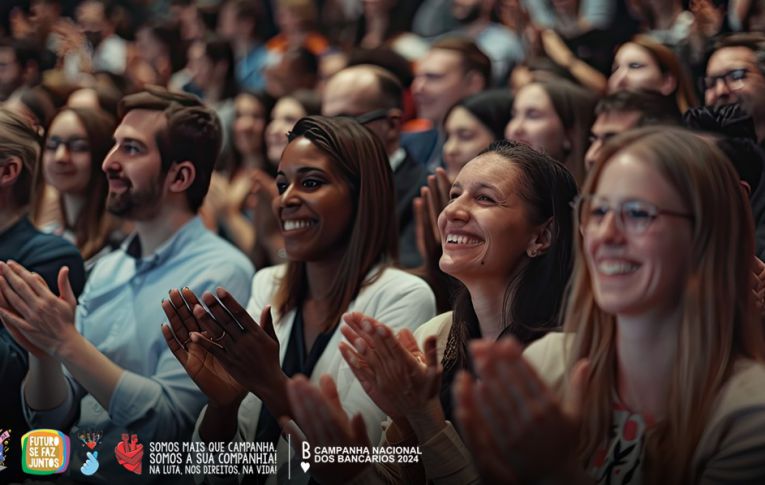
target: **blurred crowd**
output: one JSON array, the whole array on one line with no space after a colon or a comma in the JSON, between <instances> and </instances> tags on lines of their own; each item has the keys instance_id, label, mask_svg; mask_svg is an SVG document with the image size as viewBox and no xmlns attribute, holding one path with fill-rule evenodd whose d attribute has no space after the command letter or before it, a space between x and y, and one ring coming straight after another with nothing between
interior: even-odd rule
<instances>
[{"instance_id":1,"label":"blurred crowd","mask_svg":"<svg viewBox=\"0 0 765 485\"><path fill-rule=\"evenodd\" d=\"M282 432L330 446L385 443L423 446L422 467L314 466L311 476L320 482L383 483L528 483L543 479L568 483L756 483L765 476L765 437L765 375L765 182L765 0L6 0L0 4L0 354L8 393L0 408L16 429L48 426L74 433L99 428L106 439L137 431L148 440L272 441L288 455ZM105 466L87 480L104 483L121 473ZM565 446L547 446L559 429Z\"/></svg>"}]
</instances>

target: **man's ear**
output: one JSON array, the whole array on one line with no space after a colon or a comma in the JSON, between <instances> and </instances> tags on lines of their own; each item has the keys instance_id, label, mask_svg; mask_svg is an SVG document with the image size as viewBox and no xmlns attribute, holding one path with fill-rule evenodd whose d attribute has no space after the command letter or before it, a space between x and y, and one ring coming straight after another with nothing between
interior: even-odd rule
<instances>
[{"instance_id":1,"label":"man's ear","mask_svg":"<svg viewBox=\"0 0 765 485\"><path fill-rule=\"evenodd\" d=\"M192 162L188 161L173 163L168 173L169 189L172 192L184 192L192 185L196 177L196 168Z\"/></svg>"},{"instance_id":2,"label":"man's ear","mask_svg":"<svg viewBox=\"0 0 765 485\"><path fill-rule=\"evenodd\" d=\"M475 94L487 88L488 82L478 71L472 70L467 72L465 78L469 94Z\"/></svg>"},{"instance_id":3,"label":"man's ear","mask_svg":"<svg viewBox=\"0 0 765 485\"><path fill-rule=\"evenodd\" d=\"M530 241L526 252L528 256L532 258L545 253L549 249L552 244L553 236L553 218L551 217L536 231Z\"/></svg>"},{"instance_id":4,"label":"man's ear","mask_svg":"<svg viewBox=\"0 0 765 485\"><path fill-rule=\"evenodd\" d=\"M20 175L23 168L23 162L18 156L10 155L0 163L0 187L4 188L13 186Z\"/></svg>"},{"instance_id":5,"label":"man's ear","mask_svg":"<svg viewBox=\"0 0 765 485\"><path fill-rule=\"evenodd\" d=\"M386 120L388 124L388 129L392 136L400 137L402 124L402 119L403 113L401 109L395 108L391 108L388 112Z\"/></svg>"}]
</instances>

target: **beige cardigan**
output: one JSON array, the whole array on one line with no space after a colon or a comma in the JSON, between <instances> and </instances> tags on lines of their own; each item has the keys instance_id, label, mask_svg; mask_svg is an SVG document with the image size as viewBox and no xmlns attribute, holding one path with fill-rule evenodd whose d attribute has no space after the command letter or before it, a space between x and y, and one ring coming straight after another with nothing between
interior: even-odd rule
<instances>
[{"instance_id":1,"label":"beige cardigan","mask_svg":"<svg viewBox=\"0 0 765 485\"><path fill-rule=\"evenodd\" d=\"M740 359L735 366L733 375L723 387L711 411L711 416L698 444L692 461L693 483L706 484L765 484L765 365L746 359ZM551 333L528 347L523 356L534 366L544 380L552 387L558 386L562 380L565 369L564 347L567 341L563 333Z\"/></svg>"},{"instance_id":2,"label":"beige cardigan","mask_svg":"<svg viewBox=\"0 0 765 485\"><path fill-rule=\"evenodd\" d=\"M694 483L706 485L719 484L765 484L765 365L742 358L736 365L734 373L724 386L713 408L709 423L700 440L693 459ZM468 451L451 424L447 422L448 426L426 443L420 443L422 463L429 482L448 485L479 483L480 479ZM560 386L565 370L564 347L566 340L563 333L551 333L528 347L523 355L535 368L543 380L551 387ZM437 316L418 328L414 335L421 346L429 335L437 336L438 359L442 358L451 325L451 312ZM370 467L353 481L353 485L392 483L409 483L406 467Z\"/></svg>"}]
</instances>

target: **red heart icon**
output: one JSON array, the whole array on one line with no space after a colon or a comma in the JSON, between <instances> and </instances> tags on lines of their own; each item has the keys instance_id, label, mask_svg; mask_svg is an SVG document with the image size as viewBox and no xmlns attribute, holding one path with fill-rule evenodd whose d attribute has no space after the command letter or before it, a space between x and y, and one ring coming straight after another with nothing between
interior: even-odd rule
<instances>
[{"instance_id":1,"label":"red heart icon","mask_svg":"<svg viewBox=\"0 0 765 485\"><path fill-rule=\"evenodd\" d=\"M88 441L86 444L87 447L92 450L96 447L97 443L94 441Z\"/></svg>"},{"instance_id":2,"label":"red heart icon","mask_svg":"<svg viewBox=\"0 0 765 485\"><path fill-rule=\"evenodd\" d=\"M119 464L129 471L136 474L142 474L142 469L143 445L138 443L137 435L132 435L129 443L127 434L122 434L122 441L115 447L115 455Z\"/></svg>"}]
</instances>

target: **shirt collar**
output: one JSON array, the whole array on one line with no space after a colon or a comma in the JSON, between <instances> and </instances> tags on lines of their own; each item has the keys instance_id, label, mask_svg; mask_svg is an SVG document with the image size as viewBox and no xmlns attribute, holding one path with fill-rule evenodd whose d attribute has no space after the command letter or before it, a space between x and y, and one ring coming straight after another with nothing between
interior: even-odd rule
<instances>
[{"instance_id":1,"label":"shirt collar","mask_svg":"<svg viewBox=\"0 0 765 485\"><path fill-rule=\"evenodd\" d=\"M398 168L404 161L406 157L406 151L400 146L389 158L389 162L392 170L394 173Z\"/></svg>"},{"instance_id":2,"label":"shirt collar","mask_svg":"<svg viewBox=\"0 0 765 485\"><path fill-rule=\"evenodd\" d=\"M135 260L137 269L145 267L150 268L162 264L174 254L179 246L183 246L187 243L199 237L206 230L200 218L196 216L180 228L168 239L163 243L151 254L141 257L141 243L138 234L134 233L128 237L121 247L124 252Z\"/></svg>"}]
</instances>

